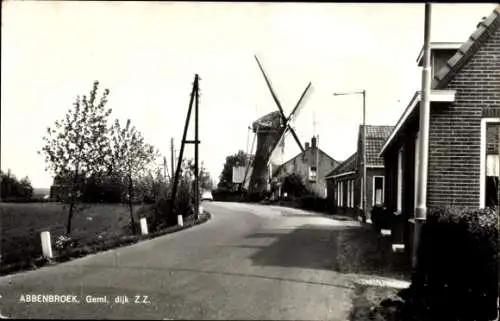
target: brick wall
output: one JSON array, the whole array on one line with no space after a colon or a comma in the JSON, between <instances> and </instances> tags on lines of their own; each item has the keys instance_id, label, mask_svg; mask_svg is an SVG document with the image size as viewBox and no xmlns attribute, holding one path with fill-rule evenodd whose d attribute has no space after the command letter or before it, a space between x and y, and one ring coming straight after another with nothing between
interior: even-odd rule
<instances>
[{"instance_id":1,"label":"brick wall","mask_svg":"<svg viewBox=\"0 0 500 321\"><path fill-rule=\"evenodd\" d=\"M359 183L358 179L359 177L356 173L328 180L329 188L329 193L328 199L333 205L331 209L333 213L338 214L344 214L351 215L356 218L359 213L358 207L359 203ZM347 206L348 202L348 181L354 182L354 206L350 207ZM342 198L343 206L339 207L336 200L338 191L338 183L342 184L343 193L342 194Z\"/></svg>"},{"instance_id":2,"label":"brick wall","mask_svg":"<svg viewBox=\"0 0 500 321\"><path fill-rule=\"evenodd\" d=\"M287 162L282 166L276 176L278 179L282 179L286 176L292 173L295 173L301 176L306 186L320 197L326 197L325 190L327 187L325 176L340 164L337 161L333 160L327 155L319 149L311 147ZM308 181L309 173L309 166L316 166L316 157L318 151L319 159L317 171L317 178L315 183L311 183Z\"/></svg>"},{"instance_id":3,"label":"brick wall","mask_svg":"<svg viewBox=\"0 0 500 321\"><path fill-rule=\"evenodd\" d=\"M453 89L457 90L455 103L450 106L437 106L431 110L429 149L428 206L447 205L479 206L480 166L480 121L484 114L496 114L500 108L500 31L497 29L448 85L446 89Z\"/></svg>"}]
</instances>

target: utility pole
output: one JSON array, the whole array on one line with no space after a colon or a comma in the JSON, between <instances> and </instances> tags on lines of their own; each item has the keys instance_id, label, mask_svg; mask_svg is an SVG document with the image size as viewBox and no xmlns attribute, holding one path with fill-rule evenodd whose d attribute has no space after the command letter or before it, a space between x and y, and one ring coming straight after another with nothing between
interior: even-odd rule
<instances>
[{"instance_id":1,"label":"utility pole","mask_svg":"<svg viewBox=\"0 0 500 321\"><path fill-rule=\"evenodd\" d=\"M363 143L362 146L362 185L361 190L362 194L361 207L364 213L365 219L368 215L367 210L367 205L366 188L367 184L366 179L366 124L366 89L361 91L349 92L337 93L333 93L334 96L361 94L363 97L363 103L362 136ZM371 216L370 219L371 221Z\"/></svg>"},{"instance_id":2,"label":"utility pole","mask_svg":"<svg viewBox=\"0 0 500 321\"><path fill-rule=\"evenodd\" d=\"M363 100L363 153L363 205L363 209L365 220L367 216L371 222L371 215L367 213L367 178L366 167L367 169L366 162L366 90L362 90Z\"/></svg>"},{"instance_id":3,"label":"utility pole","mask_svg":"<svg viewBox=\"0 0 500 321\"><path fill-rule=\"evenodd\" d=\"M172 136L171 141L171 172L173 176L175 172L174 169L175 168L174 161L175 158L174 153L174 139Z\"/></svg>"},{"instance_id":4,"label":"utility pole","mask_svg":"<svg viewBox=\"0 0 500 321\"><path fill-rule=\"evenodd\" d=\"M167 182L167 161L165 155L163 158L163 162L164 178L165 182Z\"/></svg>"},{"instance_id":5,"label":"utility pole","mask_svg":"<svg viewBox=\"0 0 500 321\"><path fill-rule=\"evenodd\" d=\"M197 188L198 184L197 181L198 173L198 145L200 142L198 139L198 100L199 96L198 89L199 77L197 73L194 80L193 87L190 97L188 112L186 117L182 140L181 141L181 145L179 153L179 158L177 163L176 170L173 182L172 192L171 207L172 211L174 208L175 200L178 183L181 170L182 160L185 144L195 144L195 197L194 202L197 203L198 197L199 192ZM193 100L195 103L195 140L186 140L187 133L189 125L190 118L193 105ZM198 218L199 207L195 207L195 214Z\"/></svg>"},{"instance_id":6,"label":"utility pole","mask_svg":"<svg viewBox=\"0 0 500 321\"><path fill-rule=\"evenodd\" d=\"M422 89L421 94L419 128L420 133L419 156L418 180L417 185L417 203L415 215L414 237L412 251L412 258L413 278L417 278L418 264L418 260L417 255L420 244L422 227L426 220L427 208L426 204L427 196L428 153L430 109L431 73L430 40L431 32L431 3L425 3L424 34L422 82Z\"/></svg>"},{"instance_id":7,"label":"utility pole","mask_svg":"<svg viewBox=\"0 0 500 321\"><path fill-rule=\"evenodd\" d=\"M198 113L199 99L199 80L197 76L195 82L196 89L195 94L195 139L194 143L195 147L195 191L194 190L195 196L194 202L195 204L195 216L197 220L199 217L199 197L200 199L199 190L199 134L198 129L199 125L198 121L199 111Z\"/></svg>"}]
</instances>

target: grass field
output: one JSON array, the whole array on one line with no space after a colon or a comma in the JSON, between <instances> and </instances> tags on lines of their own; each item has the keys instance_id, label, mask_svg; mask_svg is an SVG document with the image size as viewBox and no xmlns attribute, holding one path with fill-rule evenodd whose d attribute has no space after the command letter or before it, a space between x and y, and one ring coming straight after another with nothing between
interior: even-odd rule
<instances>
[{"instance_id":1,"label":"grass field","mask_svg":"<svg viewBox=\"0 0 500 321\"><path fill-rule=\"evenodd\" d=\"M23 261L29 261L42 255L40 236L41 231L51 231L52 247L59 236L65 234L68 211L68 207L58 203L0 203L1 257L2 266ZM128 206L120 204L86 204L86 208L78 211L73 215L71 236L80 244L90 246L97 243L102 243L126 235L130 235L129 226L130 218ZM140 209L140 206L134 206L135 212Z\"/></svg>"}]
</instances>

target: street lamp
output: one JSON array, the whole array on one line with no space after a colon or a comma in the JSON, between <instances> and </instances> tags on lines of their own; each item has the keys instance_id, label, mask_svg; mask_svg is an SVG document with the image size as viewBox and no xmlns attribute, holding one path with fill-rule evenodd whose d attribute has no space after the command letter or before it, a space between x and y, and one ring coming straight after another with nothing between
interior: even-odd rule
<instances>
[{"instance_id":1,"label":"street lamp","mask_svg":"<svg viewBox=\"0 0 500 321\"><path fill-rule=\"evenodd\" d=\"M339 92L333 93L333 96L352 95L356 95L360 94L363 95L363 143L362 150L363 148L362 157L363 168L362 191L363 195L362 200L362 208L366 219L367 214L366 187L366 148L366 89L361 91L345 92Z\"/></svg>"},{"instance_id":2,"label":"street lamp","mask_svg":"<svg viewBox=\"0 0 500 321\"><path fill-rule=\"evenodd\" d=\"M422 86L419 119L419 129L420 133L419 150L419 161L417 187L417 201L415 213L415 220L412 253L412 262L413 274L412 278L418 278L418 250L420 246L422 228L427 217L427 187L429 143L430 102L429 96L431 91L431 52L430 48L431 28L431 3L425 3L424 28L424 40L422 78Z\"/></svg>"}]
</instances>

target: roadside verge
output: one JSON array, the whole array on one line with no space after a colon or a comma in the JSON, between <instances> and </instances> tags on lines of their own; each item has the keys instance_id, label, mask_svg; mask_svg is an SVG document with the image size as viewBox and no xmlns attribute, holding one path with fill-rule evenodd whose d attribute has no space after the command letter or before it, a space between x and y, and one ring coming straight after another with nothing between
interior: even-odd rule
<instances>
[{"instance_id":1,"label":"roadside verge","mask_svg":"<svg viewBox=\"0 0 500 321\"><path fill-rule=\"evenodd\" d=\"M83 245L66 251L62 254L58 255L51 259L48 259L40 256L29 261L27 260L0 266L0 276L10 275L11 274L28 270L34 270L44 266L49 266L79 258L89 255L114 249L134 244L146 240L148 240L187 229L196 225L204 223L210 220L213 216L208 212L204 210L198 219L186 220L182 226L177 225L169 227L159 231L145 235L139 235L121 236L111 239L105 240L100 244L89 246L91 245Z\"/></svg>"}]
</instances>

